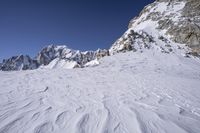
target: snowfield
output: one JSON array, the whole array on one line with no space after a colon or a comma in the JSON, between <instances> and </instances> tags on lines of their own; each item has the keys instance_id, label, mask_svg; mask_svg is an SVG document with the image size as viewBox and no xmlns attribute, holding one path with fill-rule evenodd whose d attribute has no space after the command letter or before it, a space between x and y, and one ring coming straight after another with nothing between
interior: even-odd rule
<instances>
[{"instance_id":1,"label":"snowfield","mask_svg":"<svg viewBox=\"0 0 200 133\"><path fill-rule=\"evenodd\" d=\"M0 133L200 133L200 59L188 58L174 54L167 54L147 50L142 53L138 52L130 52L117 54L113 56L103 58L98 66L68 70L69 69L52 69L42 68L35 70L12 72L0 72Z\"/></svg>"}]
</instances>

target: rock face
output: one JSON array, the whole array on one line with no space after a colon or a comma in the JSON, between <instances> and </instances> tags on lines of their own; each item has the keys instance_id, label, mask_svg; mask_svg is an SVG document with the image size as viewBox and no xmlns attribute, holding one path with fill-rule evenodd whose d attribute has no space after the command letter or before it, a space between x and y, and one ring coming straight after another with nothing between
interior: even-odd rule
<instances>
[{"instance_id":1,"label":"rock face","mask_svg":"<svg viewBox=\"0 0 200 133\"><path fill-rule=\"evenodd\" d=\"M14 56L8 59L3 60L3 62L0 67L0 70L6 71L17 70L28 70L28 69L30 70L38 68L39 65L36 60L31 59L30 57L26 55L24 56L25 55L22 55L18 56Z\"/></svg>"},{"instance_id":2,"label":"rock face","mask_svg":"<svg viewBox=\"0 0 200 133\"><path fill-rule=\"evenodd\" d=\"M136 17L130 21L128 31L118 40L114 43L110 50L113 53L120 51L124 51L134 49L134 47L137 43L138 37L139 34L140 36L139 38L143 39L145 37L138 32L146 32L152 39L155 43L154 44L160 43L156 40L165 40L167 46L175 45L175 43L181 44L185 44L191 48L190 53L198 56L200 53L200 4L199 0L156 0L155 2L146 6L142 11L138 17ZM170 51L174 51L173 47ZM149 42L144 41L144 44ZM161 50L162 49L166 46L162 46Z\"/></svg>"},{"instance_id":3,"label":"rock face","mask_svg":"<svg viewBox=\"0 0 200 133\"><path fill-rule=\"evenodd\" d=\"M180 18L176 24L172 23L172 24L169 28L167 32L167 34L171 35L173 40L176 42L186 44L190 47L191 47L194 53L200 53L200 4L199 0L186 0L184 1L185 5L184 7L181 11L181 15ZM181 2L174 2L175 4L179 4Z\"/></svg>"},{"instance_id":4,"label":"rock face","mask_svg":"<svg viewBox=\"0 0 200 133\"><path fill-rule=\"evenodd\" d=\"M97 49L99 50L95 51L95 55L97 59L104 58L102 57L109 56L110 55L108 50L104 49L105 50Z\"/></svg>"},{"instance_id":5,"label":"rock face","mask_svg":"<svg viewBox=\"0 0 200 133\"><path fill-rule=\"evenodd\" d=\"M110 54L112 55L119 52L133 51L140 50L144 48L148 48L148 50L151 46L151 44L155 42L153 39L153 37L149 35L145 32L144 31L138 32L133 31L135 30L131 30L127 32L121 37L121 38L116 41L110 49Z\"/></svg>"}]
</instances>

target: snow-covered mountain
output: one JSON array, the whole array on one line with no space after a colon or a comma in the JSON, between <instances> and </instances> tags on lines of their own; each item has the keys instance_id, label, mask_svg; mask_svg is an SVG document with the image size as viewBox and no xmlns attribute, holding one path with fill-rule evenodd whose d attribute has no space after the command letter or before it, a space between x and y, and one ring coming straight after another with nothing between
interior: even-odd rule
<instances>
[{"instance_id":1,"label":"snow-covered mountain","mask_svg":"<svg viewBox=\"0 0 200 133\"><path fill-rule=\"evenodd\" d=\"M105 56L108 56L108 50L103 50L99 49L96 51L88 51L82 52L78 50L73 50L64 45L59 46L53 45L49 45L41 50L34 59L33 59L28 56L20 55L22 56L15 56L10 58L3 61L0 67L0 70L6 71L19 70L30 70L39 68L59 68L57 67L63 68L67 68L69 69L79 67L85 67L83 66L91 61L101 58Z\"/></svg>"},{"instance_id":2,"label":"snow-covered mountain","mask_svg":"<svg viewBox=\"0 0 200 133\"><path fill-rule=\"evenodd\" d=\"M102 50L81 52L77 50L72 50L65 46L60 46L50 45L41 50L33 60L28 56L15 56L0 63L0 79L0 133L107 133L200 133L200 60L198 57L200 53L199 49L200 45L199 37L200 13L200 2L197 0L156 0L155 2L146 6L142 12L130 22L128 31L113 44L109 50ZM21 71L3 72L14 70L27 70L36 69L31 71ZM69 69L67 68L84 67L80 69Z\"/></svg>"},{"instance_id":3,"label":"snow-covered mountain","mask_svg":"<svg viewBox=\"0 0 200 133\"><path fill-rule=\"evenodd\" d=\"M6 71L15 70L25 70L29 69L30 70L38 68L39 65L36 60L32 60L28 55L21 55L19 56L14 56L8 59L3 60L3 61L0 67L0 70Z\"/></svg>"},{"instance_id":4,"label":"snow-covered mountain","mask_svg":"<svg viewBox=\"0 0 200 133\"><path fill-rule=\"evenodd\" d=\"M91 61L95 62L95 60L105 56L112 55L119 52L132 51L138 51L142 52L145 48L156 52L173 53L180 54L187 57L192 56L200 56L200 7L199 0L156 0L155 2L146 6L142 11L138 17L136 17L130 21L129 26L127 32L115 42L109 50L102 50L81 52L81 51L69 49L67 46L60 46L50 45L42 49L34 59L29 59L31 58L26 56L28 59L28 66L25 58L19 60L14 59L17 57L12 57L1 64L0 69L4 71L15 70L20 70L35 69L40 67L45 68L56 68L60 67L65 68L69 68L84 67L86 63ZM21 60L25 59L24 61Z\"/></svg>"},{"instance_id":5,"label":"snow-covered mountain","mask_svg":"<svg viewBox=\"0 0 200 133\"><path fill-rule=\"evenodd\" d=\"M190 55L199 56L200 54L200 4L199 0L156 0L155 2L146 6L142 11L139 16L134 18L129 24L129 27L126 33L114 43L110 50L110 54L114 54L118 52L125 51L134 50L134 51L138 50L143 51L141 50L145 48L150 49L156 49L159 51L167 53L180 53L184 54L188 56ZM189 47L184 46L190 46Z\"/></svg>"},{"instance_id":6,"label":"snow-covered mountain","mask_svg":"<svg viewBox=\"0 0 200 133\"><path fill-rule=\"evenodd\" d=\"M80 67L87 63L88 62L95 59L96 57L96 55L94 51L91 51L81 52L77 50L73 50L66 47L68 46L57 46L51 45L47 47L46 47L40 51L36 58L39 64L44 65L48 68L55 68L59 66L60 67L69 68Z\"/></svg>"}]
</instances>

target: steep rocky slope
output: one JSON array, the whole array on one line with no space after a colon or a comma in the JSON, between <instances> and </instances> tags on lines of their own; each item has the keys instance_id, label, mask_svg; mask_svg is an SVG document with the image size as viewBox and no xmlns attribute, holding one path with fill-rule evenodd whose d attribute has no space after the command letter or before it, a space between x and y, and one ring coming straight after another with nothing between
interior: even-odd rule
<instances>
[{"instance_id":1,"label":"steep rocky slope","mask_svg":"<svg viewBox=\"0 0 200 133\"><path fill-rule=\"evenodd\" d=\"M129 28L127 32L119 39L115 43L110 50L111 54L122 51L133 50L137 50L143 48L149 48L155 47L159 49L164 52L174 52L178 49L185 49L185 54L191 54L199 57L200 51L200 4L199 0L156 0L155 2L146 6L142 11L139 16L134 18L129 24ZM190 49L186 49L188 48L183 46L188 45Z\"/></svg>"}]
</instances>

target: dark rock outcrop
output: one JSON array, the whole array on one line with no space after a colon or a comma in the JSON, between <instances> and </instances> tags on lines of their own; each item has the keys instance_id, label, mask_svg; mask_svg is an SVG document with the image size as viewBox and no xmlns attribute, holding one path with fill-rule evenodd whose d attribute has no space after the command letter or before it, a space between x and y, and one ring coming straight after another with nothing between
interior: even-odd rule
<instances>
[{"instance_id":1,"label":"dark rock outcrop","mask_svg":"<svg viewBox=\"0 0 200 133\"><path fill-rule=\"evenodd\" d=\"M25 55L21 55L19 56L14 56L8 59L4 59L0 67L0 70L4 71L19 70L30 70L38 68L39 65L36 60L31 59L29 56Z\"/></svg>"}]
</instances>

